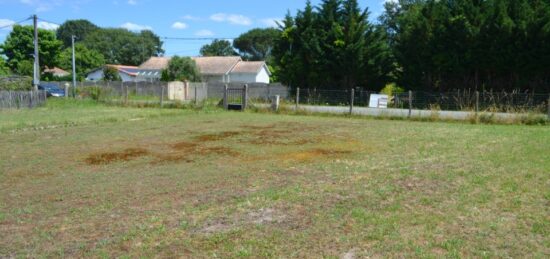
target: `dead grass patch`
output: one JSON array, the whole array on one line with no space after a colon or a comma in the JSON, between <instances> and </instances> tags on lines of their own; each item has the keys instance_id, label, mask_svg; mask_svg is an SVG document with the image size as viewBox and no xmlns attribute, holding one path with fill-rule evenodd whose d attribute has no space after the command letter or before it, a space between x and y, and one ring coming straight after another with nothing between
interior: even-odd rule
<instances>
[{"instance_id":1,"label":"dead grass patch","mask_svg":"<svg viewBox=\"0 0 550 259\"><path fill-rule=\"evenodd\" d=\"M156 159L150 163L153 165L158 165L168 163L181 163L179 162L191 163L195 161L187 157L187 155L183 154L169 154L167 155L156 155Z\"/></svg>"},{"instance_id":2,"label":"dead grass patch","mask_svg":"<svg viewBox=\"0 0 550 259\"><path fill-rule=\"evenodd\" d=\"M239 135L243 133L244 132L232 131L229 131L220 133L216 134L207 134L198 136L195 138L197 141L206 142L220 141L225 139Z\"/></svg>"},{"instance_id":3,"label":"dead grass patch","mask_svg":"<svg viewBox=\"0 0 550 259\"><path fill-rule=\"evenodd\" d=\"M276 127L276 125L274 124L270 125L263 126L251 125L244 125L240 126L240 128L252 130L259 130L272 129Z\"/></svg>"},{"instance_id":4,"label":"dead grass patch","mask_svg":"<svg viewBox=\"0 0 550 259\"><path fill-rule=\"evenodd\" d=\"M317 148L317 149L302 151L298 152L294 152L283 154L279 157L282 160L298 161L303 162L311 161L316 159L325 158L339 158L345 155L352 154L354 152L347 150L333 150Z\"/></svg>"},{"instance_id":5,"label":"dead grass patch","mask_svg":"<svg viewBox=\"0 0 550 259\"><path fill-rule=\"evenodd\" d=\"M201 147L196 150L196 154L203 155L213 155L211 154L219 155L232 156L236 156L240 155L240 153L230 148L222 147Z\"/></svg>"},{"instance_id":6,"label":"dead grass patch","mask_svg":"<svg viewBox=\"0 0 550 259\"><path fill-rule=\"evenodd\" d=\"M192 150L198 147L198 145L197 143L189 142L179 142L174 144L173 144L170 146L174 149L179 151L183 151Z\"/></svg>"},{"instance_id":7,"label":"dead grass patch","mask_svg":"<svg viewBox=\"0 0 550 259\"><path fill-rule=\"evenodd\" d=\"M111 152L95 154L91 155L85 160L87 164L92 165L97 165L108 164L116 162L129 161L141 157L149 155L149 151L145 149L141 148L129 148L119 152Z\"/></svg>"}]
</instances>

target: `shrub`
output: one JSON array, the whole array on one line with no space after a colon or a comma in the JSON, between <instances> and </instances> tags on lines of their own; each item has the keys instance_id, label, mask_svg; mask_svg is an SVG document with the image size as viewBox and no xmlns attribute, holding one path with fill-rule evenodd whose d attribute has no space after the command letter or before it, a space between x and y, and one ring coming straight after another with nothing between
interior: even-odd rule
<instances>
[{"instance_id":1,"label":"shrub","mask_svg":"<svg viewBox=\"0 0 550 259\"><path fill-rule=\"evenodd\" d=\"M397 86L396 83L391 83L389 84L388 84L382 89L380 93L383 94L387 95L391 97L395 94L403 93L405 92L404 88Z\"/></svg>"},{"instance_id":2,"label":"shrub","mask_svg":"<svg viewBox=\"0 0 550 259\"><path fill-rule=\"evenodd\" d=\"M32 89L32 78L30 77L14 76L0 76L0 90L13 91L28 91Z\"/></svg>"},{"instance_id":3,"label":"shrub","mask_svg":"<svg viewBox=\"0 0 550 259\"><path fill-rule=\"evenodd\" d=\"M171 58L171 59L168 65L167 69L162 71L162 81L183 81L200 82L201 80L200 73L194 60L190 58L186 57L181 57L175 56Z\"/></svg>"}]
</instances>

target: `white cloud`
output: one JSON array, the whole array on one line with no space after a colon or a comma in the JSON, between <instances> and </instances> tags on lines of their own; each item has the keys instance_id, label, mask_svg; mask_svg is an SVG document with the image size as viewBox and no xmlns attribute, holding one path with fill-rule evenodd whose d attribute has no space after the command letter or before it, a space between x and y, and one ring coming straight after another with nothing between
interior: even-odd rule
<instances>
[{"instance_id":1,"label":"white cloud","mask_svg":"<svg viewBox=\"0 0 550 259\"><path fill-rule=\"evenodd\" d=\"M121 25L119 26L122 28L129 29L127 30L134 31L152 30L154 29L151 26L135 24L135 23L128 22Z\"/></svg>"},{"instance_id":2,"label":"white cloud","mask_svg":"<svg viewBox=\"0 0 550 259\"><path fill-rule=\"evenodd\" d=\"M173 23L171 27L174 29L182 30L188 28L188 25L186 23L180 22L176 22L174 23Z\"/></svg>"},{"instance_id":3,"label":"white cloud","mask_svg":"<svg viewBox=\"0 0 550 259\"><path fill-rule=\"evenodd\" d=\"M195 33L196 36L205 37L212 36L215 34L212 31L208 30L200 30Z\"/></svg>"},{"instance_id":4,"label":"white cloud","mask_svg":"<svg viewBox=\"0 0 550 259\"><path fill-rule=\"evenodd\" d=\"M37 25L38 27L39 28L47 30L57 30L59 27L59 25L52 23L47 22L39 21Z\"/></svg>"},{"instance_id":5,"label":"white cloud","mask_svg":"<svg viewBox=\"0 0 550 259\"><path fill-rule=\"evenodd\" d=\"M135 0L129 0L126 2L130 5L137 5L137 1Z\"/></svg>"},{"instance_id":6,"label":"white cloud","mask_svg":"<svg viewBox=\"0 0 550 259\"><path fill-rule=\"evenodd\" d=\"M234 14L217 13L210 16L210 19L217 22L229 22L230 24L239 25L243 25L247 26L252 24L252 23L251 19L247 17L242 15Z\"/></svg>"},{"instance_id":7,"label":"white cloud","mask_svg":"<svg viewBox=\"0 0 550 259\"><path fill-rule=\"evenodd\" d=\"M35 12L43 12L51 10L55 8L63 5L63 0L20 0L19 2L23 4L28 5L34 8L35 8Z\"/></svg>"},{"instance_id":8,"label":"white cloud","mask_svg":"<svg viewBox=\"0 0 550 259\"><path fill-rule=\"evenodd\" d=\"M260 23L264 24L265 26L272 27L278 27L277 22L281 23L282 21L282 19L280 18L268 18L260 20Z\"/></svg>"},{"instance_id":9,"label":"white cloud","mask_svg":"<svg viewBox=\"0 0 550 259\"><path fill-rule=\"evenodd\" d=\"M186 15L182 17L182 19L187 20L193 21L197 21L202 20L201 18L194 16L190 15Z\"/></svg>"},{"instance_id":10,"label":"white cloud","mask_svg":"<svg viewBox=\"0 0 550 259\"><path fill-rule=\"evenodd\" d=\"M5 30L11 30L12 28L13 27L9 25L13 25L15 22L15 21L7 19L0 19L0 27L8 26L10 27L6 27L2 29Z\"/></svg>"}]
</instances>

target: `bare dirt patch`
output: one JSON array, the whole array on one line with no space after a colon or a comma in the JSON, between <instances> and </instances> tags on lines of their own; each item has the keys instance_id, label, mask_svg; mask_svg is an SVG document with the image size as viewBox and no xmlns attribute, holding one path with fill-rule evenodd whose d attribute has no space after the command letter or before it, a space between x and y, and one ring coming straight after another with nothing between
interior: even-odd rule
<instances>
[{"instance_id":1,"label":"bare dirt patch","mask_svg":"<svg viewBox=\"0 0 550 259\"><path fill-rule=\"evenodd\" d=\"M269 208L267 209L261 209L257 211L251 212L247 215L246 222L251 223L258 224L279 223L283 221L286 217L286 215L281 214L274 210L274 209Z\"/></svg>"},{"instance_id":2,"label":"bare dirt patch","mask_svg":"<svg viewBox=\"0 0 550 259\"><path fill-rule=\"evenodd\" d=\"M119 152L110 152L104 153L92 154L85 160L87 164L92 165L97 165L108 164L116 162L128 161L149 155L149 151L145 149L141 148L129 148Z\"/></svg>"},{"instance_id":3,"label":"bare dirt patch","mask_svg":"<svg viewBox=\"0 0 550 259\"><path fill-rule=\"evenodd\" d=\"M253 224L256 225L263 225L283 223L287 218L287 216L279 211L271 208L267 208L265 209L261 209L243 214L238 214L233 216L229 218L225 217L213 220L208 223L203 227L197 230L198 233L211 234L230 231L237 228L244 226Z\"/></svg>"}]
</instances>

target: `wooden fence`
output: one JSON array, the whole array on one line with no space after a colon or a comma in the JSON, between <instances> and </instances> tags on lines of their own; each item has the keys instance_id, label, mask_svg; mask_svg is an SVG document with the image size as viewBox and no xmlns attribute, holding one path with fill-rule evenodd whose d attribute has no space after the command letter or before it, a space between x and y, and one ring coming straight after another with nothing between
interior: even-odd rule
<instances>
[{"instance_id":1,"label":"wooden fence","mask_svg":"<svg viewBox=\"0 0 550 259\"><path fill-rule=\"evenodd\" d=\"M0 109L10 109L33 108L45 104L47 100L47 95L45 91L0 91Z\"/></svg>"}]
</instances>

